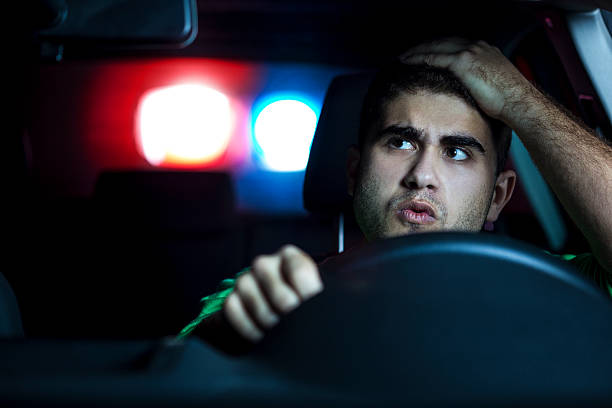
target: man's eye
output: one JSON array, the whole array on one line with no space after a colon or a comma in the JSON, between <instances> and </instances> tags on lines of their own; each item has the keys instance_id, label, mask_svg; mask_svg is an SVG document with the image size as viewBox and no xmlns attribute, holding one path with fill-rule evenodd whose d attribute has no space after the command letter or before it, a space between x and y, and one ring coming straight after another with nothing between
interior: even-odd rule
<instances>
[{"instance_id":1,"label":"man's eye","mask_svg":"<svg viewBox=\"0 0 612 408\"><path fill-rule=\"evenodd\" d=\"M388 143L392 148L400 150L413 150L415 149L415 145L411 142L405 139L399 138L391 138Z\"/></svg>"},{"instance_id":2,"label":"man's eye","mask_svg":"<svg viewBox=\"0 0 612 408\"><path fill-rule=\"evenodd\" d=\"M469 154L465 151L463 149L457 148L448 148L447 151L447 156L453 160L457 161L461 161L465 160L469 158Z\"/></svg>"}]
</instances>

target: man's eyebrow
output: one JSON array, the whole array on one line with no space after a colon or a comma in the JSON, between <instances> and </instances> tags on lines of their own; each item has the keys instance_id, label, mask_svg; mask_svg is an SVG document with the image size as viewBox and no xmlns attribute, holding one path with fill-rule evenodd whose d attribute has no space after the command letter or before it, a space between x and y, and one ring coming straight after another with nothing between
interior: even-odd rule
<instances>
[{"instance_id":1,"label":"man's eyebrow","mask_svg":"<svg viewBox=\"0 0 612 408\"><path fill-rule=\"evenodd\" d=\"M440 141L440 144L447 146L466 147L470 147L474 148L484 155L486 151L480 142L472 135L464 133L454 133L454 134L443 136ZM414 140L419 140L423 138L425 131L421 129L410 126L391 125L379 132L376 136L375 142L379 140L386 135L396 135L408 138Z\"/></svg>"},{"instance_id":2,"label":"man's eyebrow","mask_svg":"<svg viewBox=\"0 0 612 408\"><path fill-rule=\"evenodd\" d=\"M452 135L443 136L440 140L440 144L447 146L460 147L470 147L474 148L484 155L486 151L480 142L474 137L470 135L466 134L456 134Z\"/></svg>"},{"instance_id":3,"label":"man's eyebrow","mask_svg":"<svg viewBox=\"0 0 612 408\"><path fill-rule=\"evenodd\" d=\"M386 135L396 135L408 138L417 140L422 138L424 134L424 130L420 129L410 126L390 125L379 132L376 136L375 142L379 140Z\"/></svg>"}]
</instances>

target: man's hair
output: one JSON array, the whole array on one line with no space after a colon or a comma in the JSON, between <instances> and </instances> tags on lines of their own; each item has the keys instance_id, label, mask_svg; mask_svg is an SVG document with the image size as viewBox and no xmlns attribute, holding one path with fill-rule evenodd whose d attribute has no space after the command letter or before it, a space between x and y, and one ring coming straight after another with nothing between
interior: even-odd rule
<instances>
[{"instance_id":1,"label":"man's hair","mask_svg":"<svg viewBox=\"0 0 612 408\"><path fill-rule=\"evenodd\" d=\"M458 97L478 111L490 128L497 154L496 176L504 170L511 141L511 130L502 122L486 115L479 107L469 92L456 76L448 70L425 65L409 65L397 62L385 67L378 72L371 83L364 101L361 113L359 133L359 147L362 151L367 141L368 133L373 125L381 118L385 105L402 93L416 94L420 91L426 91L436 94L441 94Z\"/></svg>"}]
</instances>

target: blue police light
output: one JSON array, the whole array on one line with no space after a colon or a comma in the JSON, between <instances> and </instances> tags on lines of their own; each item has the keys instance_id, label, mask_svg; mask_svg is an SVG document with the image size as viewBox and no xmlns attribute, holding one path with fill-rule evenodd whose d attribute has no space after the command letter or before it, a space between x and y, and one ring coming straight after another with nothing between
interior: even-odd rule
<instances>
[{"instance_id":1,"label":"blue police light","mask_svg":"<svg viewBox=\"0 0 612 408\"><path fill-rule=\"evenodd\" d=\"M304 170L307 164L312 141L316 127L318 117L315 106L305 101L292 98L281 97L269 98L259 105L264 107L257 112L253 128L254 144L255 150L265 167L269 170L287 172Z\"/></svg>"}]
</instances>

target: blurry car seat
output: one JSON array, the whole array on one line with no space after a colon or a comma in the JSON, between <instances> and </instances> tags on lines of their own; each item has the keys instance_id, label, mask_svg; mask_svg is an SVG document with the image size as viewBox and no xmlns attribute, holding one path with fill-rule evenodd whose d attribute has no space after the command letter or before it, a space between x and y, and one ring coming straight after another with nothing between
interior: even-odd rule
<instances>
[{"instance_id":1,"label":"blurry car seat","mask_svg":"<svg viewBox=\"0 0 612 408\"><path fill-rule=\"evenodd\" d=\"M328 89L317 126L310 153L304 184L304 205L307 210L316 213L325 213L336 214L346 208L350 203L350 197L347 192L346 165L347 148L352 144L356 144L362 103L373 75L368 73L338 76L333 80Z\"/></svg>"},{"instance_id":2,"label":"blurry car seat","mask_svg":"<svg viewBox=\"0 0 612 408\"><path fill-rule=\"evenodd\" d=\"M90 251L92 247L91 201L85 197L52 196L44 194L34 188L29 193L12 220L16 227L11 236L9 248L6 252L9 259L3 273L11 285L17 298L22 318L24 331L27 337L58 337L78 327L71 316L75 309L75 305L88 304L88 288L91 274L90 267L91 262Z\"/></svg>"},{"instance_id":3,"label":"blurry car seat","mask_svg":"<svg viewBox=\"0 0 612 408\"><path fill-rule=\"evenodd\" d=\"M104 290L97 290L98 300L105 305L97 310L98 318L106 320L103 325L99 320L92 329L97 336L103 333L102 326L111 329L111 336L132 337L154 336L175 333L198 312L200 298L214 291L219 281L235 274L242 265L242 242L236 211L231 177L226 173L146 171L114 172L101 173L96 186L94 198L99 225L99 243L97 261L98 283Z\"/></svg>"},{"instance_id":4,"label":"blurry car seat","mask_svg":"<svg viewBox=\"0 0 612 408\"><path fill-rule=\"evenodd\" d=\"M21 318L17 301L11 287L5 278L0 272L0 338L19 338L24 336Z\"/></svg>"},{"instance_id":5,"label":"blurry car seat","mask_svg":"<svg viewBox=\"0 0 612 408\"><path fill-rule=\"evenodd\" d=\"M361 107L374 73L359 73L337 76L331 83L326 94L312 144L305 176L303 193L304 207L311 213L337 217L338 245L339 253L362 238L352 214L351 198L347 191L346 165L347 149L351 144L357 144Z\"/></svg>"}]
</instances>

